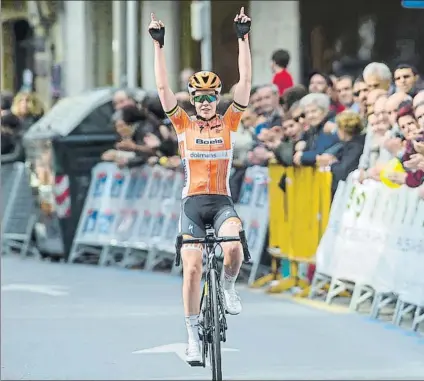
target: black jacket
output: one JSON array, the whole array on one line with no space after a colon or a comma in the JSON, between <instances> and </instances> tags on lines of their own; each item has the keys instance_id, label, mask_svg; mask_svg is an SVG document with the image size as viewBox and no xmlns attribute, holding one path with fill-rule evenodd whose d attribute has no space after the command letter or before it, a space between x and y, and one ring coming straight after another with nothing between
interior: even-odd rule
<instances>
[{"instance_id":1,"label":"black jacket","mask_svg":"<svg viewBox=\"0 0 424 381\"><path fill-rule=\"evenodd\" d=\"M360 158L362 154L364 148L365 140L365 135L359 135L354 137L349 141L344 143L339 151L336 155L338 162L334 163L331 167L331 171L333 176L332 181L332 191L334 195L339 181L345 181L350 173L358 168Z\"/></svg>"}]
</instances>

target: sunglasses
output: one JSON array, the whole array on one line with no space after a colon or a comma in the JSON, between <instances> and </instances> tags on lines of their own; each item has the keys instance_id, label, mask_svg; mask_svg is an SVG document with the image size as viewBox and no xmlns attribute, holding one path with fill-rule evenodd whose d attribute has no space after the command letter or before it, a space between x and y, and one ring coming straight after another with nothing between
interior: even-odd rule
<instances>
[{"instance_id":1,"label":"sunglasses","mask_svg":"<svg viewBox=\"0 0 424 381\"><path fill-rule=\"evenodd\" d=\"M205 94L207 95L198 95L193 97L194 102L198 103L202 103L206 101L206 102L211 103L216 101L218 96L210 94Z\"/></svg>"},{"instance_id":2,"label":"sunglasses","mask_svg":"<svg viewBox=\"0 0 424 381\"><path fill-rule=\"evenodd\" d=\"M300 120L301 119L305 119L305 114L303 113L298 116L293 118L293 119L297 124Z\"/></svg>"}]
</instances>

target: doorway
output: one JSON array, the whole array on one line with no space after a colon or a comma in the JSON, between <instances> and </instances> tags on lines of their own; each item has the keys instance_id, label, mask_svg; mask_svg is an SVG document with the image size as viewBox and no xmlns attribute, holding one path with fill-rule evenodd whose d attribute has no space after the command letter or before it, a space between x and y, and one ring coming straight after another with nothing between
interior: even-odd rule
<instances>
[{"instance_id":1,"label":"doorway","mask_svg":"<svg viewBox=\"0 0 424 381\"><path fill-rule=\"evenodd\" d=\"M17 93L21 88L23 84L23 73L26 68L33 72L34 66L34 52L32 40L33 38L33 30L26 19L17 19L19 20L10 21L12 24L13 30L14 60L13 58L15 75L14 78L14 89Z\"/></svg>"}]
</instances>

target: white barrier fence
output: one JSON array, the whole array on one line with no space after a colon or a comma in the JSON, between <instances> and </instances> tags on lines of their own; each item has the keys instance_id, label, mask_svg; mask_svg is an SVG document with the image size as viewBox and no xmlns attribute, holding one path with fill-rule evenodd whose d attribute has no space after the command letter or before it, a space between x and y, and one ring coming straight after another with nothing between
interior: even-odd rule
<instances>
[{"instance_id":1,"label":"white barrier fence","mask_svg":"<svg viewBox=\"0 0 424 381\"><path fill-rule=\"evenodd\" d=\"M316 256L316 273L312 284L310 297L314 297L324 285L330 283L325 302L330 303L343 292L348 290L353 292L349 307L356 311L364 302L371 302L371 316L376 318L383 307L396 302L393 321L398 326L406 314L413 313L413 330L417 329L419 324L424 321L424 200L419 198L417 190L405 187L391 189L380 183L369 181L359 185L352 174L346 182L340 182L333 202L327 229L319 244Z\"/></svg>"},{"instance_id":2,"label":"white barrier fence","mask_svg":"<svg viewBox=\"0 0 424 381\"><path fill-rule=\"evenodd\" d=\"M180 210L181 192L184 179L183 173L166 169L160 166L151 167L147 166L131 169L120 169L111 163L101 163L93 168L91 182L80 219L69 258L70 263L87 259L88 253L101 265L112 263L127 267L143 261L146 270L151 270L163 262L173 263ZM240 202L235 207L243 223L247 236L252 260L248 270L250 283L254 281L258 268L265 240L268 224L268 195L267 191L268 175L267 167L252 167L247 169L241 191ZM172 273L179 273L182 268L172 265Z\"/></svg>"},{"instance_id":3,"label":"white barrier fence","mask_svg":"<svg viewBox=\"0 0 424 381\"><path fill-rule=\"evenodd\" d=\"M1 223L1 250L2 254L7 254L13 251L18 251L21 255L34 254L38 254L38 250L31 244L31 237L32 231L37 220L37 211L35 205L35 200L29 182L29 175L28 170L22 162L16 162L8 164L1 165L1 185L0 189L1 199L0 211Z\"/></svg>"}]
</instances>

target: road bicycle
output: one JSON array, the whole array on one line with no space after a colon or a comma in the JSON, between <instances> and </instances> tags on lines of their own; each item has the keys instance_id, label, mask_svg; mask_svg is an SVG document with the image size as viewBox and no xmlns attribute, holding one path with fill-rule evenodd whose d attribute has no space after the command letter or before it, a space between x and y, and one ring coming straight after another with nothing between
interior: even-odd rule
<instances>
[{"instance_id":1,"label":"road bicycle","mask_svg":"<svg viewBox=\"0 0 424 381\"><path fill-rule=\"evenodd\" d=\"M181 256L181 249L184 244L200 244L204 245L204 252L206 255L205 280L200 305L199 331L201 332L200 336L202 343L202 363L198 364L192 364L192 366L206 366L206 359L209 359L212 371L212 380L222 381L221 353L221 341L226 342L226 334L227 326L223 292L218 274L218 263L216 253L216 249L221 243L230 242L240 242L243 248L244 262L248 263L250 259L250 255L244 230L240 231L239 236L229 237L217 237L213 228L211 225L206 225L206 236L203 238L198 238L184 239L180 234L177 238L176 245L176 255L175 262L176 266L180 266Z\"/></svg>"}]
</instances>

